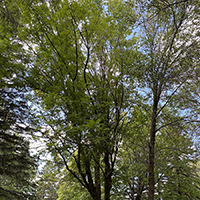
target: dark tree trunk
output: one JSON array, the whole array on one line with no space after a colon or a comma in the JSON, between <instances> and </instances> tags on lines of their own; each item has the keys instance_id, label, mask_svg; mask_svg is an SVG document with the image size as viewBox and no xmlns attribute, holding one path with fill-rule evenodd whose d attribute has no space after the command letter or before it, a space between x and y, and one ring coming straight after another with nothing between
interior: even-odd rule
<instances>
[{"instance_id":1,"label":"dark tree trunk","mask_svg":"<svg viewBox=\"0 0 200 200\"><path fill-rule=\"evenodd\" d=\"M95 172L95 186L97 195L100 200L101 198L101 190L100 175L100 165L99 167L100 163L100 156L98 151L96 157Z\"/></svg>"},{"instance_id":2,"label":"dark tree trunk","mask_svg":"<svg viewBox=\"0 0 200 200\"><path fill-rule=\"evenodd\" d=\"M105 194L104 199L106 200L110 200L110 193L112 185L111 183L112 171L110 165L109 158L109 154L107 153L105 153L104 161L105 165L105 172L104 179L105 183L104 184Z\"/></svg>"},{"instance_id":3,"label":"dark tree trunk","mask_svg":"<svg viewBox=\"0 0 200 200\"><path fill-rule=\"evenodd\" d=\"M153 112L152 111L151 127L150 137L149 148L149 167L148 165L149 177L148 182L149 182L148 199L149 200L154 200L154 187L155 183L154 172L154 159L155 149L154 151L155 145L155 141L156 125L157 109L158 103L158 99L156 94L154 97Z\"/></svg>"},{"instance_id":4,"label":"dark tree trunk","mask_svg":"<svg viewBox=\"0 0 200 200\"><path fill-rule=\"evenodd\" d=\"M90 163L89 161L86 161L85 166L86 175L87 179L85 177L84 180L86 187L90 194L93 199L94 200L101 200L101 196L99 196L95 183L93 181Z\"/></svg>"},{"instance_id":5,"label":"dark tree trunk","mask_svg":"<svg viewBox=\"0 0 200 200\"><path fill-rule=\"evenodd\" d=\"M101 197L99 197L95 190L89 190L91 191L87 190L90 192L90 196L91 195L93 200L101 200Z\"/></svg>"}]
</instances>

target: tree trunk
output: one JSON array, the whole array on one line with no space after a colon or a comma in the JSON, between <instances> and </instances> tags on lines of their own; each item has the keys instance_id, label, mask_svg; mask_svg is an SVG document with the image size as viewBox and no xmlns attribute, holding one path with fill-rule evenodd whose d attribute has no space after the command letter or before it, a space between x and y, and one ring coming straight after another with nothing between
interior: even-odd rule
<instances>
[{"instance_id":1,"label":"tree trunk","mask_svg":"<svg viewBox=\"0 0 200 200\"><path fill-rule=\"evenodd\" d=\"M90 196L91 195L93 200L101 200L101 197L98 196L96 192L97 191L89 190L91 191L87 190L90 192Z\"/></svg>"},{"instance_id":2,"label":"tree trunk","mask_svg":"<svg viewBox=\"0 0 200 200\"><path fill-rule=\"evenodd\" d=\"M100 156L98 151L96 155L95 171L95 186L97 195L100 200L101 198L101 190L100 175L100 166L99 168L100 162Z\"/></svg>"},{"instance_id":3,"label":"tree trunk","mask_svg":"<svg viewBox=\"0 0 200 200\"><path fill-rule=\"evenodd\" d=\"M149 167L148 165L149 177L148 182L149 182L148 199L149 200L154 200L154 187L155 183L154 172L154 156L155 152L154 151L155 145L155 141L156 125L157 109L158 103L158 99L155 97L158 95L155 95L154 98L153 110L152 114L151 125L150 139L149 148Z\"/></svg>"},{"instance_id":4,"label":"tree trunk","mask_svg":"<svg viewBox=\"0 0 200 200\"><path fill-rule=\"evenodd\" d=\"M86 171L87 179L88 179L87 188L93 199L94 200L101 200L101 196L98 195L97 192L96 186L94 185L92 175L90 168L90 164L91 163L87 162L85 167Z\"/></svg>"},{"instance_id":5,"label":"tree trunk","mask_svg":"<svg viewBox=\"0 0 200 200\"><path fill-rule=\"evenodd\" d=\"M110 192L112 185L111 183L112 171L110 167L109 159L109 155L106 151L104 159L105 167L105 172L104 179L105 183L104 184L105 194L104 199L106 200L110 200Z\"/></svg>"}]
</instances>

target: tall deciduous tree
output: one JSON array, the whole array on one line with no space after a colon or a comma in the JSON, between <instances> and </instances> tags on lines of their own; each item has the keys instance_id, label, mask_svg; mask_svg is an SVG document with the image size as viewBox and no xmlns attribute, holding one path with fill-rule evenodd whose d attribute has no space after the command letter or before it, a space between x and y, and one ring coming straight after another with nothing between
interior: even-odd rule
<instances>
[{"instance_id":1,"label":"tall deciduous tree","mask_svg":"<svg viewBox=\"0 0 200 200\"><path fill-rule=\"evenodd\" d=\"M160 1L151 1L147 7L143 6L141 8L148 8L144 12L147 16L142 18L141 22L142 30L143 30L142 35L141 49L146 57L143 61L143 65L139 65L141 73L139 77L144 77L141 79L141 87L148 98L148 104L152 105L151 114L150 132L149 149L149 188L148 199L153 200L155 192L155 154L156 136L160 130L174 124L175 125L181 121L183 123L197 126L199 122L199 92L199 79L197 73L199 66L198 52L199 48L198 42L199 38L197 33L194 28L196 25L195 19L193 14L197 5L191 1L166 1L163 3ZM171 110L175 110L181 116L176 120L168 118L168 122L163 120L165 116L163 112L166 107Z\"/></svg>"},{"instance_id":2,"label":"tall deciduous tree","mask_svg":"<svg viewBox=\"0 0 200 200\"><path fill-rule=\"evenodd\" d=\"M196 151L194 149L193 143L188 133L190 129L188 125L184 125L181 121L179 124L173 124L160 131L159 132L156 137L155 154L155 169L154 167L155 175L155 199L198 199L200 194L199 185L199 177L195 172L194 163L196 163L195 155ZM136 108L132 114L132 122L126 136L123 141L123 143L119 152L119 159L117 162L117 169L114 178L114 191L115 199L127 199L136 200L147 199L148 195L148 158L149 124L150 119L147 113L150 109L146 104L145 109ZM164 113L166 117L166 121L173 118L174 120L178 118L173 111L165 110Z\"/></svg>"},{"instance_id":3,"label":"tall deciduous tree","mask_svg":"<svg viewBox=\"0 0 200 200\"><path fill-rule=\"evenodd\" d=\"M57 157L59 155L66 168L88 191L93 199L98 200L102 198L102 191L104 191L104 199L109 200L111 195L112 179L115 164L119 146L124 129L123 121L127 104L126 100L129 94L126 79L124 67L126 60L128 59L127 50L132 48L126 38L131 33L128 22L121 23L123 16L131 14L132 9L124 9L123 5L123 1L116 2L92 1L36 1L32 2L17 1L22 14L20 32L19 37L27 47L28 56L32 58L32 62L27 66L27 73L26 80L28 85L33 89L36 106L36 113L40 109L38 116L38 121L46 127L46 131L42 131L42 136L45 138L48 151ZM69 159L73 156L75 163L75 168L69 167Z\"/></svg>"}]
</instances>

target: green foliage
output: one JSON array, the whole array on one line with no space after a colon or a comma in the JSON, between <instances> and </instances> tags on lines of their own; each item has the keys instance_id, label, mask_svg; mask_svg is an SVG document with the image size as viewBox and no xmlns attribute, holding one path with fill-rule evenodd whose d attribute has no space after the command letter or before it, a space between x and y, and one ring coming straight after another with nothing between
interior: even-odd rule
<instances>
[{"instance_id":1,"label":"green foliage","mask_svg":"<svg viewBox=\"0 0 200 200\"><path fill-rule=\"evenodd\" d=\"M26 67L27 73L25 79L26 83L33 91L33 95L31 101L41 108L39 113L36 107L38 126L46 126L49 131L45 131L41 134L45 139L48 151L55 157L60 156L65 164L67 170L74 175L74 177L92 193L95 189L91 188L99 188L95 182L95 173L93 168L99 169L98 176L106 174L105 179L110 183L120 139L123 132L123 122L124 118L123 113L126 108L125 104L129 94L129 89L125 83L124 57L128 56L128 48L132 48L133 43L126 41L127 36L131 34L128 22L122 29L119 20L119 16L112 15L113 11L116 14L124 5L123 1L116 3L111 2L107 4L103 1L56 1L43 2L37 1L31 2L18 0L18 4L21 12L21 23L24 25L19 27L19 37L27 46L27 56L31 59L32 63ZM68 163L72 156L75 160L78 171L68 166ZM124 17L128 17L134 10L128 9ZM96 161L96 154L100 157ZM73 153L78 151L77 156ZM105 7L109 8L105 12ZM100 163L101 158L104 162ZM110 191L110 185L107 190ZM89 179L88 176L94 177Z\"/></svg>"},{"instance_id":2,"label":"green foliage","mask_svg":"<svg viewBox=\"0 0 200 200\"><path fill-rule=\"evenodd\" d=\"M187 125L180 128L180 124L175 126L176 125L169 126L158 133L156 137L155 158L155 179L156 183L155 190L155 198L170 199L198 199L199 193L199 183L200 177L196 175L194 165L191 163L196 163L193 157L195 153L192 142L188 135L183 131L187 129ZM149 127L148 122L149 120L145 111L138 107L132 114L133 116L130 126L126 135L124 136L123 143L119 152L119 159L116 164L117 165L114 177L113 178L114 182L113 189L113 199L125 199L128 195L130 199L138 198L143 199L147 199L148 177L148 145L149 141L148 136L149 131L148 128ZM170 111L165 111L167 115L170 116ZM171 113L171 119L173 117Z\"/></svg>"},{"instance_id":3,"label":"green foliage","mask_svg":"<svg viewBox=\"0 0 200 200\"><path fill-rule=\"evenodd\" d=\"M25 92L23 83L20 78L24 72L22 71L23 67L19 60L24 58L18 51L23 46L16 41L17 35L17 29L19 16L17 7L12 7L12 3L7 1L5 2L1 2L0 9L0 158L1 162L0 167L0 198L5 200L10 199L24 200L27 199L36 199L35 194L35 185L33 181L36 171L36 159L30 155L29 148L29 143L26 135L31 132L31 128L27 125L28 123L29 115L27 101L25 97ZM14 1L13 5L15 5Z\"/></svg>"},{"instance_id":4,"label":"green foliage","mask_svg":"<svg viewBox=\"0 0 200 200\"><path fill-rule=\"evenodd\" d=\"M47 161L37 176L37 188L36 195L38 199L56 200L58 197L57 193L58 189L58 185L60 181L61 177L60 172L62 168L55 167L53 162L51 161Z\"/></svg>"},{"instance_id":5,"label":"green foliage","mask_svg":"<svg viewBox=\"0 0 200 200\"><path fill-rule=\"evenodd\" d=\"M199 41L198 22L199 10L197 1L147 0L132 1L71 0L44 1L38 0L33 1L27 0L1 1L0 10L0 134L1 139L0 154L4 164L0 168L0 173L2 180L0 195L4 198L11 199L10 195L21 198L34 192L30 183L35 167L34 160L29 153L29 145L21 134L26 134L29 128L20 124L30 124L29 115L36 134L33 138L37 140L42 139L46 146L45 152L52 156L51 161L47 162L39 176L37 193L38 199L93 199L97 200L106 199L153 199L155 193L155 198L170 199L198 199L199 193L199 177L195 167L199 166L194 157L196 153L191 139L197 132L199 128ZM27 99L31 105L31 116L28 110Z\"/></svg>"},{"instance_id":6,"label":"green foliage","mask_svg":"<svg viewBox=\"0 0 200 200\"><path fill-rule=\"evenodd\" d=\"M62 174L64 176L60 182L58 192L57 190L58 198L57 200L65 200L69 199L76 200L83 199L88 200L92 200L92 199L89 192L87 191L85 187L84 187L68 172L67 171L65 167ZM73 168L76 168L74 161L71 161L70 165L72 169Z\"/></svg>"}]
</instances>

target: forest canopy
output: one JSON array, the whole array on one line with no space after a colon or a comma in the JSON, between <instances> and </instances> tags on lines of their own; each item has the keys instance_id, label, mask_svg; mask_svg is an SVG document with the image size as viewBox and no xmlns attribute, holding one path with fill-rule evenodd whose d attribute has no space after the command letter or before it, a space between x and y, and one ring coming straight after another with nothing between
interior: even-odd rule
<instances>
[{"instance_id":1,"label":"forest canopy","mask_svg":"<svg viewBox=\"0 0 200 200\"><path fill-rule=\"evenodd\" d=\"M199 131L200 127L200 69L199 60L200 41L199 10L200 4L198 0L84 0L2 0L0 4L0 115L0 177L4 186L0 185L0 197L7 199L12 197L16 199L83 200L117 200L172 199L177 200L200 199ZM31 153L29 142L43 145L35 148L36 156ZM36 171L38 159L40 167Z\"/></svg>"}]
</instances>

